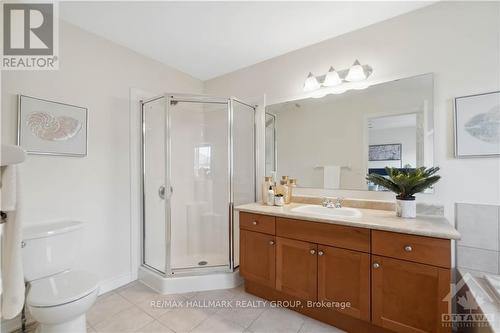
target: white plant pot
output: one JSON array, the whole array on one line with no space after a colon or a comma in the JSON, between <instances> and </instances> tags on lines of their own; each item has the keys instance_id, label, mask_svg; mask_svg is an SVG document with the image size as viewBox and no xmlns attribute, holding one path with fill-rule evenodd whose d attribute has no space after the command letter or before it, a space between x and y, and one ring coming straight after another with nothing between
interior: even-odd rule
<instances>
[{"instance_id":1,"label":"white plant pot","mask_svg":"<svg viewBox=\"0 0 500 333\"><path fill-rule=\"evenodd\" d=\"M284 206L285 203L284 198L285 197L280 197L276 196L274 202L275 200L274 204L277 206Z\"/></svg>"},{"instance_id":2,"label":"white plant pot","mask_svg":"<svg viewBox=\"0 0 500 333\"><path fill-rule=\"evenodd\" d=\"M416 218L416 200L401 200L397 199L396 202L396 213L398 217L405 218Z\"/></svg>"}]
</instances>

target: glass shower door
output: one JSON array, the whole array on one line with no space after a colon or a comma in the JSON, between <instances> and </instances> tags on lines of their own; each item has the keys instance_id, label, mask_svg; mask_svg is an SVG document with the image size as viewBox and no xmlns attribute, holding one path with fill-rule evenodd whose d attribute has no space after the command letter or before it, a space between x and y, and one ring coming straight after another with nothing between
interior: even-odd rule
<instances>
[{"instance_id":1,"label":"glass shower door","mask_svg":"<svg viewBox=\"0 0 500 333\"><path fill-rule=\"evenodd\" d=\"M233 172L233 194L232 201L234 206L256 202L255 183L256 183L255 174L255 111L254 107L232 98L232 114L233 140L232 144L233 158L232 156ZM239 214L235 211L232 216L233 220L232 227L233 240L232 245L234 267L239 267L239 252L240 248L239 237Z\"/></svg>"},{"instance_id":2,"label":"glass shower door","mask_svg":"<svg viewBox=\"0 0 500 333\"><path fill-rule=\"evenodd\" d=\"M167 155L169 168L167 177L172 190L168 203L170 234L170 263L172 272L205 267L213 267L229 268L229 172L229 110L227 100L208 102L184 100L170 100L168 109L169 151Z\"/></svg>"},{"instance_id":3,"label":"glass shower door","mask_svg":"<svg viewBox=\"0 0 500 333\"><path fill-rule=\"evenodd\" d=\"M147 266L163 273L166 273L166 241L167 237L165 200L164 200L166 156L166 105L164 96L142 103L142 136L143 134L142 143L142 169L143 175L142 179L143 197L143 263Z\"/></svg>"}]
</instances>

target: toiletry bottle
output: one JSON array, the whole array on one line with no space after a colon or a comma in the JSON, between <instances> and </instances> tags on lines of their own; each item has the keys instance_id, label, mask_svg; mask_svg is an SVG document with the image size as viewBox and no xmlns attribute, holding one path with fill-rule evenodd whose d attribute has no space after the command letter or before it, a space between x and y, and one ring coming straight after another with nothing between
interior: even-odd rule
<instances>
[{"instance_id":1,"label":"toiletry bottle","mask_svg":"<svg viewBox=\"0 0 500 333\"><path fill-rule=\"evenodd\" d=\"M266 197L267 199L267 205L272 206L274 205L274 200L275 194L272 186L269 186Z\"/></svg>"},{"instance_id":2,"label":"toiletry bottle","mask_svg":"<svg viewBox=\"0 0 500 333\"><path fill-rule=\"evenodd\" d=\"M277 173L276 171L272 171L271 173L272 181L271 179L274 189L275 189L277 182Z\"/></svg>"},{"instance_id":3,"label":"toiletry bottle","mask_svg":"<svg viewBox=\"0 0 500 333\"><path fill-rule=\"evenodd\" d=\"M262 196L261 200L263 205L267 204L267 194L270 186L271 187L273 185L272 181L272 177L266 176L264 181L262 185Z\"/></svg>"},{"instance_id":4,"label":"toiletry bottle","mask_svg":"<svg viewBox=\"0 0 500 333\"><path fill-rule=\"evenodd\" d=\"M288 202L285 201L286 204L288 204L292 201L293 197L293 193L294 189L297 185L297 180L294 178L290 178L288 184L289 194L288 198Z\"/></svg>"}]
</instances>

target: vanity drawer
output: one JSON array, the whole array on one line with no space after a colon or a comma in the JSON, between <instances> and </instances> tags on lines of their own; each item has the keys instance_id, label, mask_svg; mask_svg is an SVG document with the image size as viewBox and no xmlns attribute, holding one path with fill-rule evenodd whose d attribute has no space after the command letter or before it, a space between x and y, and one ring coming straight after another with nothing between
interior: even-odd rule
<instances>
[{"instance_id":1,"label":"vanity drawer","mask_svg":"<svg viewBox=\"0 0 500 333\"><path fill-rule=\"evenodd\" d=\"M368 229L329 224L327 223L314 222L276 217L276 235L278 236L311 242L326 245L342 248L366 252L370 252L370 230Z\"/></svg>"},{"instance_id":2,"label":"vanity drawer","mask_svg":"<svg viewBox=\"0 0 500 333\"><path fill-rule=\"evenodd\" d=\"M421 236L419 236L390 232L372 230L372 253L383 256L432 265L446 268L450 268L451 264L451 240Z\"/></svg>"},{"instance_id":3,"label":"vanity drawer","mask_svg":"<svg viewBox=\"0 0 500 333\"><path fill-rule=\"evenodd\" d=\"M256 214L240 212L240 228L242 229L264 233L268 234L275 235L275 217L271 216Z\"/></svg>"}]
</instances>

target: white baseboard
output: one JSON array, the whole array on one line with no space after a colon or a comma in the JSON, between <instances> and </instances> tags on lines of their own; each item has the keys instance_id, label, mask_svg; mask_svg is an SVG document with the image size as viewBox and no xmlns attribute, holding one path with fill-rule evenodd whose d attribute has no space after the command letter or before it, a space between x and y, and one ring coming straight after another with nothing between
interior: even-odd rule
<instances>
[{"instance_id":1,"label":"white baseboard","mask_svg":"<svg viewBox=\"0 0 500 333\"><path fill-rule=\"evenodd\" d=\"M100 282L99 295L100 295L118 288L131 282L135 280L132 273L128 272L129 273L125 273L113 278Z\"/></svg>"}]
</instances>

